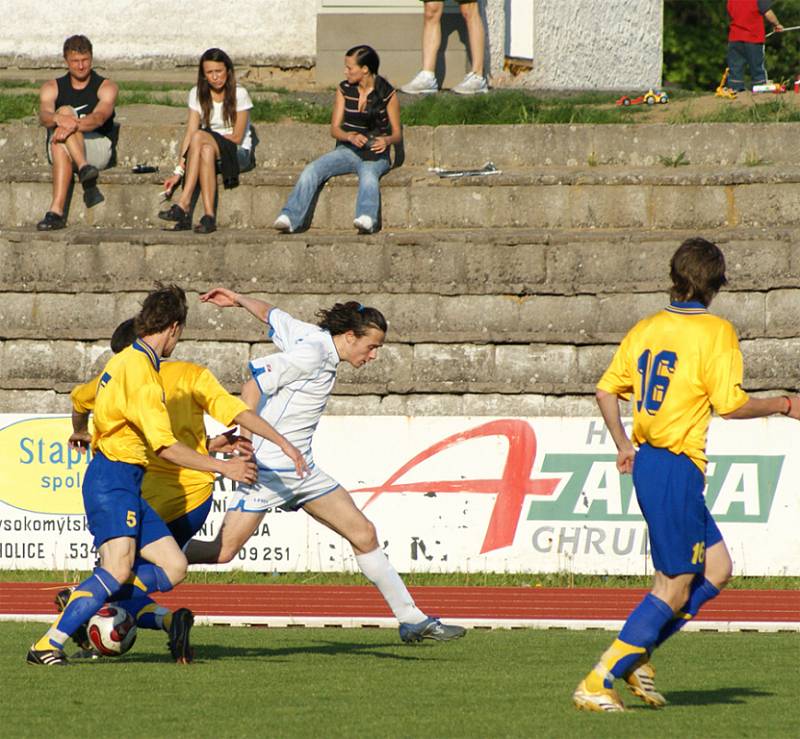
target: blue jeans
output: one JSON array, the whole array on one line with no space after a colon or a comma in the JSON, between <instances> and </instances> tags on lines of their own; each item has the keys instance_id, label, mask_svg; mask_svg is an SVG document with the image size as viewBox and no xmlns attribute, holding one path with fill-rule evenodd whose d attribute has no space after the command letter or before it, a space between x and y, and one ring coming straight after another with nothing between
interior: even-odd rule
<instances>
[{"instance_id":1,"label":"blue jeans","mask_svg":"<svg viewBox=\"0 0 800 739\"><path fill-rule=\"evenodd\" d=\"M752 85L761 84L767 82L767 74L764 64L764 45L759 43L739 42L728 42L727 64L730 69L727 86L736 91L742 91L746 89L744 82L745 76L745 68L749 69Z\"/></svg>"},{"instance_id":2,"label":"blue jeans","mask_svg":"<svg viewBox=\"0 0 800 739\"><path fill-rule=\"evenodd\" d=\"M280 214L287 216L294 230L306 224L309 210L320 187L331 177L354 172L358 175L359 183L355 213L356 217L367 215L377 224L380 205L380 195L379 180L391 168L388 151L376 161L363 161L358 154L347 146L338 147L306 165Z\"/></svg>"}]
</instances>

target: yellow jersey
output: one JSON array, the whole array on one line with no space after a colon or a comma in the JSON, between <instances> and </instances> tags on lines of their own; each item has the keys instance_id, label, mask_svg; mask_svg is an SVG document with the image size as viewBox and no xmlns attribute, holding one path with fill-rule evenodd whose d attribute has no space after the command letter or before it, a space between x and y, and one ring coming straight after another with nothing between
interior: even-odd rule
<instances>
[{"instance_id":1,"label":"yellow jersey","mask_svg":"<svg viewBox=\"0 0 800 739\"><path fill-rule=\"evenodd\" d=\"M624 338L608 368L598 383L596 388L626 399L633 397L633 442L667 449L676 454L686 454L704 472L707 460L705 453L707 433L712 407L719 414L731 413L745 404L749 398L743 389L743 361L735 330L729 321L711 315L700 302L672 302L669 307L637 323Z\"/></svg>"},{"instance_id":2,"label":"yellow jersey","mask_svg":"<svg viewBox=\"0 0 800 739\"><path fill-rule=\"evenodd\" d=\"M174 435L183 443L201 454L207 454L204 412L227 426L232 426L236 416L249 408L244 402L225 391L211 371L196 364L180 361L163 361L159 367L165 393L167 410ZM165 521L170 522L202 505L211 494L215 473L186 469L158 457L148 448L148 466L142 485L142 494ZM92 412L99 377L91 381L73 389L71 396L74 409L80 413Z\"/></svg>"},{"instance_id":3,"label":"yellow jersey","mask_svg":"<svg viewBox=\"0 0 800 739\"><path fill-rule=\"evenodd\" d=\"M165 401L164 389L158 371L161 360L151 347L141 340L137 341L110 359L95 384L94 423L92 448L111 460L144 466L148 464L147 447L157 450L173 445L176 441L172 431Z\"/></svg>"}]
</instances>

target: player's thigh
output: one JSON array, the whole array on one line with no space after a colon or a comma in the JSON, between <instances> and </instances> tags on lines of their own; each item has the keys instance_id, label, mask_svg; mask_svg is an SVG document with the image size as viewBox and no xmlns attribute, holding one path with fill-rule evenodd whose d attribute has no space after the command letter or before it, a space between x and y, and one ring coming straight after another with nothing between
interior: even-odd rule
<instances>
[{"instance_id":1,"label":"player's thigh","mask_svg":"<svg viewBox=\"0 0 800 739\"><path fill-rule=\"evenodd\" d=\"M170 532L180 547L184 546L188 542L203 528L212 506L213 498L209 496L207 500L192 510L177 518L166 523Z\"/></svg>"},{"instance_id":2,"label":"player's thigh","mask_svg":"<svg viewBox=\"0 0 800 739\"><path fill-rule=\"evenodd\" d=\"M335 490L304 505L303 509L316 520L342 536L363 551L370 546L375 538L375 530L373 525L362 511L358 509L349 493L339 485Z\"/></svg>"},{"instance_id":3,"label":"player's thigh","mask_svg":"<svg viewBox=\"0 0 800 739\"><path fill-rule=\"evenodd\" d=\"M265 511L228 510L224 516L219 535L221 550L226 551L232 551L235 555L254 533L264 517Z\"/></svg>"},{"instance_id":4,"label":"player's thigh","mask_svg":"<svg viewBox=\"0 0 800 739\"><path fill-rule=\"evenodd\" d=\"M705 570L704 575L714 586L720 589L726 585L731 576L733 565L730 554L724 541L721 539L707 548L705 558Z\"/></svg>"},{"instance_id":5,"label":"player's thigh","mask_svg":"<svg viewBox=\"0 0 800 739\"><path fill-rule=\"evenodd\" d=\"M172 581L174 574L181 578L188 565L185 555L172 536L164 536L142 547L139 553L141 557L165 570Z\"/></svg>"}]
</instances>

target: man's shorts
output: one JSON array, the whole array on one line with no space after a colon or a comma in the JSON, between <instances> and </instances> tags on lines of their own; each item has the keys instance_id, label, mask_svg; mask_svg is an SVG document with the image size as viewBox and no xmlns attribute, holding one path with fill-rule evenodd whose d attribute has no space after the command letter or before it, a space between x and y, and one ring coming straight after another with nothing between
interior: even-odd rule
<instances>
[{"instance_id":1,"label":"man's shorts","mask_svg":"<svg viewBox=\"0 0 800 739\"><path fill-rule=\"evenodd\" d=\"M636 455L633 468L633 480L640 508L647 523L652 557L655 569L669 576L688 573L703 573L706 550L723 539L707 507L703 493L705 482L704 475L688 456L675 454L665 449L642 444Z\"/></svg>"},{"instance_id":2,"label":"man's shorts","mask_svg":"<svg viewBox=\"0 0 800 739\"><path fill-rule=\"evenodd\" d=\"M340 484L312 463L310 467L310 474L303 478L299 477L295 469L274 469L259 467L257 480L252 486L240 485L228 501L228 510L239 510L245 512L262 512L269 508L280 508L287 511L297 510L307 503L331 492Z\"/></svg>"},{"instance_id":3,"label":"man's shorts","mask_svg":"<svg viewBox=\"0 0 800 739\"><path fill-rule=\"evenodd\" d=\"M87 163L101 170L107 168L111 160L113 151L112 142L110 138L96 132L83 132L85 151ZM52 156L50 148L50 131L48 131L46 142L46 150L48 162L52 165Z\"/></svg>"},{"instance_id":4,"label":"man's shorts","mask_svg":"<svg viewBox=\"0 0 800 739\"><path fill-rule=\"evenodd\" d=\"M94 455L87 469L82 489L84 506L89 528L94 538L94 544L98 549L105 541L120 537L131 537L135 539L138 550L157 540L171 535L165 523L141 496L140 488L145 469L139 466L122 462L111 461L98 451Z\"/></svg>"}]
</instances>

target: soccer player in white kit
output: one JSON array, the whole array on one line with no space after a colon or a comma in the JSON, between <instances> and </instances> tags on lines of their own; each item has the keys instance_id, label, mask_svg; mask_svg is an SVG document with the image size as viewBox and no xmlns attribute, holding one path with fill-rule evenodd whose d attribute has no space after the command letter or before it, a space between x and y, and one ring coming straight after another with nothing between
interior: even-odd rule
<instances>
[{"instance_id":1,"label":"soccer player in white kit","mask_svg":"<svg viewBox=\"0 0 800 739\"><path fill-rule=\"evenodd\" d=\"M404 642L417 642L425 638L446 641L464 636L464 627L444 624L419 610L404 583L383 552L378 541L375 527L355 505L349 493L314 463L311 445L314 432L334 386L338 364L344 361L358 368L375 359L384 339L388 324L379 310L351 301L318 312L319 325L302 322L264 301L239 294L224 288L214 288L200 298L222 308L242 307L268 325L268 335L280 352L250 362L252 377L242 388L242 398L304 455L310 473L301 477L289 459L273 443L255 436L253 440L259 479L252 485L240 485L231 498L220 532L214 541L191 540L185 551L190 564L230 562L257 528L268 508L279 507L288 510L304 509L310 516L350 541L360 570L379 590L400 623L399 634Z\"/></svg>"}]
</instances>

